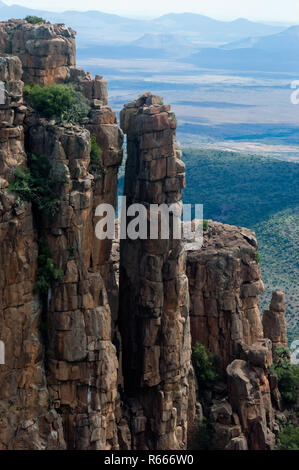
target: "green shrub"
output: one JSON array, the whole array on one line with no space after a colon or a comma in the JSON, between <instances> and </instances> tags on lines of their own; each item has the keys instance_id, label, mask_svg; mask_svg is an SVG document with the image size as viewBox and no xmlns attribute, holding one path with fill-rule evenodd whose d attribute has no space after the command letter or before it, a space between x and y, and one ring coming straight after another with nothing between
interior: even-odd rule
<instances>
[{"instance_id":1,"label":"green shrub","mask_svg":"<svg viewBox=\"0 0 299 470\"><path fill-rule=\"evenodd\" d=\"M62 270L56 268L54 264L54 260L52 258L49 246L47 240L44 238L40 238L38 241L39 252L38 259L38 266L36 282L35 287L35 292L43 296L47 296L49 288L52 286L53 282L63 278L64 274Z\"/></svg>"},{"instance_id":2,"label":"green shrub","mask_svg":"<svg viewBox=\"0 0 299 470\"><path fill-rule=\"evenodd\" d=\"M29 167L23 171L18 167L15 171L15 181L9 185L8 189L18 194L20 200L31 202L36 211L35 215L39 217L41 213L53 218L58 213L60 202L55 196L55 188L57 191L57 184L61 184L61 182L52 180L50 176L51 166L48 157L43 155L38 156L34 155L28 155L28 163ZM40 238L38 242L39 251L38 256L38 265L35 288L35 292L40 294L45 301L49 290L54 281L61 279L64 274L62 270L56 268L46 239Z\"/></svg>"},{"instance_id":3,"label":"green shrub","mask_svg":"<svg viewBox=\"0 0 299 470\"><path fill-rule=\"evenodd\" d=\"M29 15L27 16L23 19L29 23L33 24L37 24L42 23L45 24L46 22L46 20L40 17L35 16L31 16Z\"/></svg>"},{"instance_id":4,"label":"green shrub","mask_svg":"<svg viewBox=\"0 0 299 470\"><path fill-rule=\"evenodd\" d=\"M102 151L98 144L97 143L96 138L97 137L93 136L91 138L91 145L90 160L91 166L97 168L101 168L101 158L100 158Z\"/></svg>"},{"instance_id":5,"label":"green shrub","mask_svg":"<svg viewBox=\"0 0 299 470\"><path fill-rule=\"evenodd\" d=\"M275 350L273 360L273 364L271 367L271 371L277 375L278 379L278 387L282 397L286 404L289 405L295 404L298 398L299 390L299 369L298 365L292 364L291 365L290 360L291 354L289 349L282 346Z\"/></svg>"},{"instance_id":6,"label":"green shrub","mask_svg":"<svg viewBox=\"0 0 299 470\"><path fill-rule=\"evenodd\" d=\"M26 85L24 92L25 100L43 117L50 119L54 119L58 122L70 122L77 123L83 118L87 116L89 109L88 102L81 92L77 90L70 84L54 84L43 87L35 84L33 85Z\"/></svg>"},{"instance_id":7,"label":"green shrub","mask_svg":"<svg viewBox=\"0 0 299 470\"><path fill-rule=\"evenodd\" d=\"M203 230L206 231L208 230L208 227L209 225L207 220L203 220Z\"/></svg>"},{"instance_id":8,"label":"green shrub","mask_svg":"<svg viewBox=\"0 0 299 470\"><path fill-rule=\"evenodd\" d=\"M261 256L259 252L257 251L255 254L255 259L258 264L261 262Z\"/></svg>"},{"instance_id":9,"label":"green shrub","mask_svg":"<svg viewBox=\"0 0 299 470\"><path fill-rule=\"evenodd\" d=\"M43 155L38 156L34 155L28 155L28 162L29 168L24 170L24 171L19 168L16 169L14 174L15 178L14 182L9 185L8 189L18 194L20 200L31 202L37 209L39 211L49 216L55 216L59 209L59 201L55 196L55 188L59 181L53 181L50 177L51 166L48 157Z\"/></svg>"},{"instance_id":10,"label":"green shrub","mask_svg":"<svg viewBox=\"0 0 299 470\"><path fill-rule=\"evenodd\" d=\"M299 427L291 424L286 426L280 431L278 435L279 443L277 447L277 450L299 450Z\"/></svg>"},{"instance_id":11,"label":"green shrub","mask_svg":"<svg viewBox=\"0 0 299 470\"><path fill-rule=\"evenodd\" d=\"M197 342L193 348L192 356L192 360L196 375L198 380L199 390L203 390L210 389L215 385L220 378L220 362L218 356L217 356L206 349L205 346L198 342Z\"/></svg>"}]
</instances>

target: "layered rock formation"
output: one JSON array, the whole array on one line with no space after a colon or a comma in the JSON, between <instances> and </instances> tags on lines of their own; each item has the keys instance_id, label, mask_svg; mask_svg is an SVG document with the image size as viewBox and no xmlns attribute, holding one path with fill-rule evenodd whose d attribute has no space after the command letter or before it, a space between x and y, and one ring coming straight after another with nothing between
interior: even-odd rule
<instances>
[{"instance_id":1,"label":"layered rock formation","mask_svg":"<svg viewBox=\"0 0 299 470\"><path fill-rule=\"evenodd\" d=\"M187 419L189 388L188 379L192 380L190 323L189 322L189 310L188 281L185 272L185 254L182 240L174 240L171 226L169 239L161 239L161 226L157 239L133 240L129 238L121 241L120 276L120 313L119 322L123 345L123 358L124 390L129 400L134 438L133 447L139 449L172 449L185 448L187 443ZM184 165L175 147L175 137L176 121L168 106L163 105L161 98L148 93L126 106L121 113L121 127L127 135L127 154L125 192L128 207L132 204L141 203L147 208L141 225L147 226L147 222L150 218L149 204L176 203L177 211L181 210L180 206L181 192L185 182Z\"/></svg>"},{"instance_id":2,"label":"layered rock formation","mask_svg":"<svg viewBox=\"0 0 299 470\"><path fill-rule=\"evenodd\" d=\"M287 327L285 315L286 308L285 297L284 292L275 291L277 292L273 292L269 310L264 311L263 316L263 324L264 336L272 341L273 351L280 346L287 347Z\"/></svg>"},{"instance_id":3,"label":"layered rock formation","mask_svg":"<svg viewBox=\"0 0 299 470\"><path fill-rule=\"evenodd\" d=\"M174 237L173 216L167 222L171 238L163 239L159 226L157 239L123 239L120 248L109 239L100 240L95 236L96 207L103 202L116 206L117 174L122 158L123 135L117 124L116 115L108 105L107 85L102 79L75 68L74 32L63 25L32 25L20 20L12 20L0 24L0 78L5 87L5 103L0 105L0 337L5 344L5 365L0 365L0 449L186 449L187 434L194 424L194 414L202 408L196 401L194 372L191 363L191 334L193 344L199 341L222 358L222 370L227 372L227 383L218 384L218 391L213 391L208 411L216 423L213 447L219 449L273 449L278 426L275 420L275 408L281 408L276 376L268 372L272 359L271 348L286 344L283 292L274 293L269 311L264 312L263 331L258 308L258 295L263 289L259 267L256 261L257 241L251 231L209 221L202 250L188 251L187 262L183 241ZM127 135L128 155L125 182L126 206L142 203L146 208L135 230L140 232L149 226L151 204L162 204L180 214L182 190L185 184L185 170L181 152L175 142L176 120L169 106L164 105L162 98L147 93L125 107L121 114L121 127ZM81 89L90 104L89 116L77 125L47 121L23 103L23 80L43 85L68 82ZM28 154L45 155L50 163L50 179L55 181L55 196L60 211L52 218L23 201L8 188L18 167L24 171L29 164ZM51 254L51 263L63 273L43 296L37 295L35 287L38 275L40 241L45 239ZM100 162L96 167L90 164L90 148L93 135L101 149ZM120 293L117 284L119 251L120 255ZM132 214L127 219L126 227L132 226Z\"/></svg>"},{"instance_id":4,"label":"layered rock formation","mask_svg":"<svg viewBox=\"0 0 299 470\"><path fill-rule=\"evenodd\" d=\"M264 340L249 347L247 360L235 359L227 368L229 399L233 409L238 414L242 428L248 442L248 448L251 450L269 450L273 449L275 445L274 424L274 412L271 401L271 389L268 374L269 367L272 363L271 340Z\"/></svg>"},{"instance_id":5,"label":"layered rock formation","mask_svg":"<svg viewBox=\"0 0 299 470\"><path fill-rule=\"evenodd\" d=\"M8 266L1 282L1 335L5 336L6 358L5 374L1 377L1 390L4 395L1 405L6 411L2 418L3 437L1 443L2 448L37 448L118 449L117 420L122 419L117 407L118 361L112 339L112 319L106 286L115 287L109 263L111 240L99 241L95 236L95 209L102 201L115 205L117 185L117 169L122 159L122 134L118 127L115 114L107 105L107 86L98 76L94 79L80 70L70 68L75 63L70 58L74 49L73 35L62 25L29 25L23 22L8 22L1 25L6 32L10 47L6 43L5 50L18 52L25 66L23 74L20 59L12 56L1 59L1 78L7 91L7 102L1 109L1 190L3 223L1 227L1 254L2 266ZM23 80L44 84L63 81L68 75L75 85L82 85L82 91L91 102L91 110L84 126L58 125L40 118L33 110L27 110L22 101ZM24 139L27 153L48 156L51 163L51 178L57 182L56 188L59 211L54 219L39 214L35 220L29 203L20 204L7 188L9 182L13 180L16 167L26 168L27 156L24 150ZM42 304L34 293L36 279L38 252L37 240L47 240L55 266L63 271L65 277L49 291L47 304ZM101 150L101 161L97 168L90 167L90 134L88 127L96 138ZM31 67L31 57L43 37L42 48L35 67ZM22 411L18 414L10 409L5 400L9 400ZM21 324L14 330L13 321ZM59 59L60 50L64 61Z\"/></svg>"},{"instance_id":6,"label":"layered rock formation","mask_svg":"<svg viewBox=\"0 0 299 470\"><path fill-rule=\"evenodd\" d=\"M206 346L212 352L220 356L225 367L240 354L245 345L249 346L263 337L263 332L258 304L258 296L263 290L260 269L255 257L257 250L257 243L254 233L249 230L209 221L208 229L204 234L204 242L201 250L188 251L187 266L190 294L190 312L192 339L193 345L198 341Z\"/></svg>"},{"instance_id":7,"label":"layered rock formation","mask_svg":"<svg viewBox=\"0 0 299 470\"><path fill-rule=\"evenodd\" d=\"M65 447L61 419L51 405L44 366L44 351L40 329L42 307L38 298L34 293L38 254L37 237L30 203L22 202L6 188L13 179L15 168L26 168L27 158L24 148L24 133L22 125L26 109L23 104L23 86L21 61L16 57L0 57L0 78L5 84L5 104L0 105L0 263L1 267L0 278L0 339L5 343L5 364L0 367L0 449L57 449Z\"/></svg>"},{"instance_id":8,"label":"layered rock formation","mask_svg":"<svg viewBox=\"0 0 299 470\"><path fill-rule=\"evenodd\" d=\"M80 127L68 126L59 126L38 122L29 128L28 149L36 155L46 155L50 157L52 168L52 177L62 182L58 191L60 206L58 214L54 220L46 220L40 224L40 234L47 239L55 265L65 273L64 278L53 287L49 294L46 316L48 341L47 350L48 384L51 399L56 409L62 414L66 440L68 448L85 449L105 449L118 446L115 416L115 408L117 392L117 376L118 364L115 348L111 341L111 315L104 281L100 273L100 264L106 262L95 255L94 221L95 193L99 188L99 178L95 183L93 175L88 172L90 149L90 136L88 131Z\"/></svg>"},{"instance_id":9,"label":"layered rock formation","mask_svg":"<svg viewBox=\"0 0 299 470\"><path fill-rule=\"evenodd\" d=\"M63 83L69 75L71 68L75 67L76 61L75 32L71 29L62 24L41 24L35 25L28 23L24 20L12 20L0 23L0 53L5 53L14 55L19 57L22 63L23 69L23 81L27 83L36 83L42 85L48 85L56 82Z\"/></svg>"},{"instance_id":10,"label":"layered rock formation","mask_svg":"<svg viewBox=\"0 0 299 470\"><path fill-rule=\"evenodd\" d=\"M277 386L277 378L269 370L272 363L272 338L281 338L285 321L283 312L277 315L279 319L273 326L275 333L268 336L270 329L263 330L258 303L258 294L263 291L260 269L256 260L257 244L254 232L246 229L208 221L208 227L204 234L202 250L188 251L187 266L190 294L190 311L192 340L194 344L198 341L220 358L227 388L224 383L220 393L225 396L220 400L215 389L210 406L210 415L216 423L213 447L217 449L238 450L269 450L274 448L277 428L273 403L278 410L280 406L280 396ZM282 311L284 294L275 292L271 306ZM271 311L265 321L270 323L269 316L274 314Z\"/></svg>"}]
</instances>

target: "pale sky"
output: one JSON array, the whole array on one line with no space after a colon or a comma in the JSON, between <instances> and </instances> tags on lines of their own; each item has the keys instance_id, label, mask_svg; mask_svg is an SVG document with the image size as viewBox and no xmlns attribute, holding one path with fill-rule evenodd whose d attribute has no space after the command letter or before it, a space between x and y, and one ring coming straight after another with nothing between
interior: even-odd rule
<instances>
[{"instance_id":1,"label":"pale sky","mask_svg":"<svg viewBox=\"0 0 299 470\"><path fill-rule=\"evenodd\" d=\"M106 0L102 2L98 0L62 0L2 0L7 4L17 4L33 8L55 11L60 11L69 9L76 10L99 10L105 12L122 14L128 16L151 16L151 17L170 12L192 12L206 15L221 19L232 19L243 17L250 19L282 22L299 23L299 0L207 0L152 0L148 1L136 0Z\"/></svg>"}]
</instances>

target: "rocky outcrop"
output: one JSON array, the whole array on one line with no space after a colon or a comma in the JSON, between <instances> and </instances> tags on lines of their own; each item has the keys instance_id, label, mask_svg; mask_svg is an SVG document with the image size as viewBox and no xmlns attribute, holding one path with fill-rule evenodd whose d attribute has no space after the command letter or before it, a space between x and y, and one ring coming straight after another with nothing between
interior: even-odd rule
<instances>
[{"instance_id":1,"label":"rocky outcrop","mask_svg":"<svg viewBox=\"0 0 299 470\"><path fill-rule=\"evenodd\" d=\"M109 124L114 124L114 119L111 123L111 116L109 116L106 113L99 113L100 104L106 106L108 103L108 98L107 83L103 81L101 76L96 75L94 79L92 78L92 74L84 72L82 69L76 68L70 68L70 74L69 79L71 83L77 84L84 95L88 100L92 101L93 107L94 108L90 115L91 119L91 125L94 121L96 125L96 123ZM106 114L105 116L95 119L95 115L100 115L98 114Z\"/></svg>"},{"instance_id":2,"label":"rocky outcrop","mask_svg":"<svg viewBox=\"0 0 299 470\"><path fill-rule=\"evenodd\" d=\"M233 412L231 405L227 400L223 399L211 405L211 416L214 423L214 428L213 449L218 450L248 450L248 446L246 436L242 433L242 429L238 415Z\"/></svg>"},{"instance_id":3,"label":"rocky outcrop","mask_svg":"<svg viewBox=\"0 0 299 470\"><path fill-rule=\"evenodd\" d=\"M187 273L189 281L191 332L193 344L199 342L221 359L224 383L213 390L210 399L205 405L206 413L215 424L212 448L231 450L266 450L273 449L275 445L275 434L279 428L275 420L275 411L280 409L280 395L278 390L277 377L269 371L272 363L272 338L277 341L282 337L283 326L285 322L283 310L284 304L284 297L282 293L275 293L270 308L276 311L277 322L272 322L273 332L266 329L267 334L263 331L258 304L258 294L263 291L260 269L256 260L257 244L254 233L246 229L208 221L208 227L204 232L202 249L188 250L187 263ZM267 324L271 323L270 316L275 314L269 311L264 318Z\"/></svg>"},{"instance_id":4,"label":"rocky outcrop","mask_svg":"<svg viewBox=\"0 0 299 470\"><path fill-rule=\"evenodd\" d=\"M262 320L263 324L264 336L272 341L273 351L277 348L281 346L287 347L287 327L285 315L286 308L285 297L284 292L275 291L277 292L273 292L269 310L264 311Z\"/></svg>"},{"instance_id":5,"label":"rocky outcrop","mask_svg":"<svg viewBox=\"0 0 299 470\"><path fill-rule=\"evenodd\" d=\"M0 339L5 343L5 364L0 367L0 449L59 449L65 447L61 419L50 403L44 364L44 348L40 328L42 308L38 298L34 293L38 254L37 239L30 203L21 202L6 188L13 179L15 168L26 168L27 158L24 148L24 133L22 125L25 114L22 97L23 87L21 61L16 57L0 57L0 79L5 83L5 104L0 104L0 257L1 270L0 277Z\"/></svg>"},{"instance_id":6,"label":"rocky outcrop","mask_svg":"<svg viewBox=\"0 0 299 470\"><path fill-rule=\"evenodd\" d=\"M274 424L274 414L271 399L271 391L268 377L269 357L272 362L271 347L271 343L269 340L262 344L258 343L254 345L249 349L247 361L238 359L234 360L227 368L227 372L229 393L229 400L234 411L238 414L243 430L248 442L248 446L250 450L269 450L273 449L275 445Z\"/></svg>"},{"instance_id":7,"label":"rocky outcrop","mask_svg":"<svg viewBox=\"0 0 299 470\"><path fill-rule=\"evenodd\" d=\"M213 449L273 449L278 426L275 420L275 408L280 409L280 396L277 386L277 377L269 371L272 359L271 340L274 348L286 344L284 293L274 292L269 311L264 312L263 331L258 308L258 295L263 289L259 267L256 261L257 244L255 235L249 230L208 221L202 250L188 248L187 261L183 240L173 237L175 216L171 215L166 225L171 236L164 240L159 225L156 239L123 239L120 246L109 239L99 240L94 232L97 223L96 208L101 203L116 205L118 167L122 159L123 133L118 127L115 112L109 107L106 81L75 68L74 32L63 25L29 24L22 19L0 23L0 73L5 89L5 102L0 106L0 339L5 345L5 364L0 364L0 449L186 449L187 435L196 431L194 416L197 409L199 419L208 410L215 423ZM121 126L127 135L127 158L125 182L126 207L142 203L146 209L135 228L139 233L149 228L150 214L159 217L158 203L180 215L182 190L185 184L185 168L180 151L175 141L176 119L169 106L163 104L162 98L147 93L125 107L121 114ZM23 105L23 78L26 82L44 85L66 81L81 90L90 103L89 115L77 125L61 124L40 118L34 110ZM16 168L27 169L30 153L49 158L50 180L55 181L55 199L60 211L51 217L17 197L8 187L13 180ZM193 343L199 341L222 358L222 371L228 374L210 393L210 403L201 405L196 401L196 383L191 362L191 334ZM39 272L39 247L42 239L49 247L52 265L61 273L44 295L38 295L36 289ZM95 138L101 149L100 158L96 165L90 163L91 136ZM133 214L129 214L125 226L132 229ZM154 212L150 213L150 204L156 204Z\"/></svg>"},{"instance_id":8,"label":"rocky outcrop","mask_svg":"<svg viewBox=\"0 0 299 470\"><path fill-rule=\"evenodd\" d=\"M129 402L133 435L133 447L139 449L177 449L186 447L187 433L189 382L193 376L191 361L191 339L190 335L188 282L185 272L185 255L182 241L174 239L170 228L170 239L161 239L161 229L157 240L128 239L121 240L120 277L120 312L119 323L123 346L123 358L124 390ZM121 127L127 135L127 150L128 156L126 165L125 192L128 206L135 203L141 203L147 208L141 225L147 225L150 204L175 203L180 211L181 192L185 182L184 165L175 147L176 120L169 107L162 104L163 100L149 93L143 95L137 100L125 106L121 113Z\"/></svg>"},{"instance_id":9,"label":"rocky outcrop","mask_svg":"<svg viewBox=\"0 0 299 470\"><path fill-rule=\"evenodd\" d=\"M14 55L19 57L22 63L23 69L23 75L22 80L26 83L36 83L42 85L48 85L55 82L60 83L64 82L70 74L70 70L75 67L76 59L75 32L71 29L62 24L52 24L48 23L35 25L28 23L24 20L11 20L0 23L0 53L5 53Z\"/></svg>"},{"instance_id":10,"label":"rocky outcrop","mask_svg":"<svg viewBox=\"0 0 299 470\"><path fill-rule=\"evenodd\" d=\"M55 265L65 273L64 278L54 286L49 295L46 315L48 343L47 348L48 386L54 406L62 414L66 440L68 448L85 449L106 449L118 447L115 413L117 390L118 361L115 348L111 341L111 314L104 281L100 273L100 260L92 254L97 242L94 236L94 190L98 183L88 171L90 160L90 133L83 128L71 126L59 126L40 121L29 127L28 148L31 153L38 155L46 155L50 157L52 178L61 182L57 194L60 204L59 211L54 220L40 221L40 234L47 239Z\"/></svg>"},{"instance_id":11,"label":"rocky outcrop","mask_svg":"<svg viewBox=\"0 0 299 470\"><path fill-rule=\"evenodd\" d=\"M198 341L203 344L212 352L220 356L225 368L232 360L239 357L240 353L246 345L249 346L263 337L263 333L258 304L258 295L264 290L259 266L256 261L257 243L255 236L252 231L211 221L208 221L208 228L204 233L204 239L202 249L188 252L187 263L187 275L189 280L190 300L190 314L192 341L193 345Z\"/></svg>"},{"instance_id":12,"label":"rocky outcrop","mask_svg":"<svg viewBox=\"0 0 299 470\"><path fill-rule=\"evenodd\" d=\"M118 378L118 358L112 340L117 312L114 273L109 262L112 240L97 240L95 233L96 218L95 211L98 204L107 202L115 206L117 187L117 170L122 158L122 135L113 112L107 105L107 85L99 76L93 80L90 74L71 68L75 63L66 56L71 53L73 42L62 25L31 25L13 21L0 24L6 31L11 48L20 47L20 56L26 66L24 74L18 57L1 58L1 77L8 93L7 102L1 109L1 192L3 223L0 230L2 266L8 266L1 283L0 339L6 334L6 358L13 357L0 372L6 371L0 378L2 394L1 409L8 409L3 413L0 444L3 448L35 448L118 449L118 430L124 441L128 429L121 422L120 402L117 390ZM89 116L81 126L57 125L54 121L48 122L24 106L22 100L23 83L21 78L44 85L66 79L68 73L74 85L79 85L91 104ZM53 219L40 213L36 218L29 203L20 203L7 186L13 180L16 166L23 168L28 164L23 142L26 141L26 153L48 156L51 166L51 179L56 181L56 196L60 211ZM47 240L54 265L64 273L64 277L52 286L46 304L34 293L37 274L38 247L37 240ZM96 138L101 150L101 160L96 168L90 165L90 131ZM30 62L29 44L33 52L43 36L42 44L48 54L47 59L40 53L37 71L28 66ZM57 46L64 56L65 67L61 69ZM12 400L12 406L20 408L20 413L14 412L4 400ZM14 332L13 321L20 323Z\"/></svg>"}]
</instances>

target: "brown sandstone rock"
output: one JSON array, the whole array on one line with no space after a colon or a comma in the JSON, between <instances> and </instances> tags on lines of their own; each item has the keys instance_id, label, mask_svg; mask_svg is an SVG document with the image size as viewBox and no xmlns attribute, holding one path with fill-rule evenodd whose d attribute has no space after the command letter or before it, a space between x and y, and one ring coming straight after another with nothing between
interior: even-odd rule
<instances>
[{"instance_id":1,"label":"brown sandstone rock","mask_svg":"<svg viewBox=\"0 0 299 470\"><path fill-rule=\"evenodd\" d=\"M10 20L0 23L0 53L5 53L12 54L19 57L23 66L23 81L26 83L37 83L41 85L48 85L55 82L63 83L70 73L71 68L75 67L75 56L76 52L75 41L75 33L72 29L60 24L39 24L35 25L27 23L25 20Z\"/></svg>"},{"instance_id":2,"label":"brown sandstone rock","mask_svg":"<svg viewBox=\"0 0 299 470\"><path fill-rule=\"evenodd\" d=\"M275 437L273 433L274 419L269 382L265 370L262 368L252 366L245 361L241 360L235 360L227 367L227 371L229 391L229 399L233 409L238 413L243 430L248 442L248 446L250 450L268 450L273 449L275 442Z\"/></svg>"},{"instance_id":3,"label":"brown sandstone rock","mask_svg":"<svg viewBox=\"0 0 299 470\"><path fill-rule=\"evenodd\" d=\"M78 126L60 126L41 121L28 129L28 147L31 153L49 155L53 178L59 177L58 195L60 202L60 209L54 220L41 221L41 230L48 241L55 264L65 273L65 277L54 286L50 293L47 311L48 346L47 353L49 371L48 384L51 396L57 410L62 414L66 440L68 448L85 449L118 449L118 441L116 417L118 362L115 347L112 343L111 314L105 283L101 275L101 268L108 260L109 253L105 256L102 252L100 258L96 258L93 253L99 243L94 234L94 218L95 198L105 200L102 184L98 184L93 175L88 172L90 161L90 135L88 131Z\"/></svg>"},{"instance_id":4,"label":"brown sandstone rock","mask_svg":"<svg viewBox=\"0 0 299 470\"><path fill-rule=\"evenodd\" d=\"M220 356L224 366L228 365L234 358L238 358L245 345L249 346L263 337L262 327L258 305L258 294L263 291L260 269L255 259L257 244L254 233L246 229L227 225L212 221L208 221L208 230L204 232L203 248L187 251L187 274L189 282L190 300L190 312L192 343L201 342L212 352Z\"/></svg>"},{"instance_id":5,"label":"brown sandstone rock","mask_svg":"<svg viewBox=\"0 0 299 470\"><path fill-rule=\"evenodd\" d=\"M264 311L263 316L263 322L264 336L272 341L273 347L273 352L278 346L283 346L287 347L287 328L285 316L286 305L285 302L285 296L284 292L277 291L272 293L272 298L269 310Z\"/></svg>"},{"instance_id":6,"label":"brown sandstone rock","mask_svg":"<svg viewBox=\"0 0 299 470\"><path fill-rule=\"evenodd\" d=\"M0 104L0 173L1 177L0 200L0 338L5 344L5 364L0 366L0 449L34 449L38 450L49 449L61 449L65 447L61 418L51 406L44 365L44 345L40 330L41 316L41 305L34 291L38 252L37 239L30 203L19 202L14 194L7 189L8 183L13 180L15 168L26 168L27 160L23 145L24 135L21 116L25 117L22 102L23 81L21 82L22 70L20 61L17 57L0 56L0 80L4 82L6 91L5 104Z\"/></svg>"},{"instance_id":7,"label":"brown sandstone rock","mask_svg":"<svg viewBox=\"0 0 299 470\"><path fill-rule=\"evenodd\" d=\"M191 353L189 315L188 283L184 270L184 261L179 264L179 259L184 258L184 248L181 240L168 240L121 240L120 278L120 328L123 344L123 367L125 392L130 399L133 418L133 447L139 449L177 449L186 447L187 436L189 381L193 381L193 373L190 361ZM121 127L127 135L128 149L128 157L126 166L125 191L128 206L133 203L141 203L145 204L165 202L169 204L180 201L184 175L175 170L178 158L175 146L175 121L168 108L161 104L162 98L146 93L137 100L125 106L121 113ZM167 179L168 173L173 179L173 184L169 185ZM182 172L184 166L178 164L177 168Z\"/></svg>"}]
</instances>

